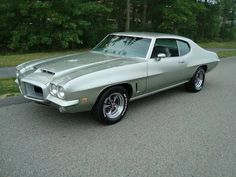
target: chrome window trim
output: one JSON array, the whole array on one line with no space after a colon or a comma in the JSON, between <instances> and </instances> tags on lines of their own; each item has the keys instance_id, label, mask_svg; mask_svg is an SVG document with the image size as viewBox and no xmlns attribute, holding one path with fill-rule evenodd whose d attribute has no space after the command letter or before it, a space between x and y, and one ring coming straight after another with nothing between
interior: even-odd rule
<instances>
[{"instance_id":1,"label":"chrome window trim","mask_svg":"<svg viewBox=\"0 0 236 177\"><path fill-rule=\"evenodd\" d=\"M187 44L189 48L189 52L183 55L179 55L181 57L182 57L189 54L190 53L192 49L190 44L186 41L180 39L176 39L177 45L178 45L179 53L180 54L180 50L178 42L179 41L183 42Z\"/></svg>"},{"instance_id":2,"label":"chrome window trim","mask_svg":"<svg viewBox=\"0 0 236 177\"><path fill-rule=\"evenodd\" d=\"M151 50L150 58L148 59L153 59L155 58L151 58L151 57L153 50L153 49L155 45L156 40L161 39L171 39L176 41L177 49L178 47L178 51L179 53L179 49L177 41L179 39L174 38L160 37L158 38L154 38L154 43L152 47L152 52ZM168 57L166 58L180 57L180 54L179 56Z\"/></svg>"}]
</instances>

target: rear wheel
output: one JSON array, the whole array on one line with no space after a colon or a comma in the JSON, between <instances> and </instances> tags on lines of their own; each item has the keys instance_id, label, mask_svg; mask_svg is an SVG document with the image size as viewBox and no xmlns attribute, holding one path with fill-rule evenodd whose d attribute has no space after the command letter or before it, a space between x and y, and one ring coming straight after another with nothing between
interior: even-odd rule
<instances>
[{"instance_id":1,"label":"rear wheel","mask_svg":"<svg viewBox=\"0 0 236 177\"><path fill-rule=\"evenodd\" d=\"M123 87L119 86L114 86L116 87L112 87L104 91L99 97L93 109L93 112L98 119L100 121L105 124L113 124L121 120L125 114L127 110L128 106L128 99L129 101L128 92Z\"/></svg>"},{"instance_id":2,"label":"rear wheel","mask_svg":"<svg viewBox=\"0 0 236 177\"><path fill-rule=\"evenodd\" d=\"M189 91L196 92L201 91L204 85L205 79L205 70L201 67L199 67L191 79L186 85L186 86Z\"/></svg>"}]
</instances>

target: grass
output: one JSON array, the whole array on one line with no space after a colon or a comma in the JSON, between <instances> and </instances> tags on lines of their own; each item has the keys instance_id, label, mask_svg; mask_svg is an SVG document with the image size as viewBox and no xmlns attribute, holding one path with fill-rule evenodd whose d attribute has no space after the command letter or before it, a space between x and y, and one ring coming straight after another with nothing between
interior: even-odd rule
<instances>
[{"instance_id":1,"label":"grass","mask_svg":"<svg viewBox=\"0 0 236 177\"><path fill-rule=\"evenodd\" d=\"M81 52L86 50L88 49L83 49L81 50L66 51L52 52L39 52L35 53L17 54L12 54L0 55L0 67L4 67L15 66L24 62L31 60L43 58L53 57L62 55L71 54L78 52Z\"/></svg>"},{"instance_id":2,"label":"grass","mask_svg":"<svg viewBox=\"0 0 236 177\"><path fill-rule=\"evenodd\" d=\"M14 82L15 80L15 78L8 78L6 79L0 79L0 99L4 98L8 96L12 96L17 95L19 94L19 90L16 83Z\"/></svg>"},{"instance_id":3,"label":"grass","mask_svg":"<svg viewBox=\"0 0 236 177\"><path fill-rule=\"evenodd\" d=\"M225 58L229 57L236 56L236 50L231 50L233 51L223 51L217 52L217 53L220 59L221 58Z\"/></svg>"},{"instance_id":4,"label":"grass","mask_svg":"<svg viewBox=\"0 0 236 177\"><path fill-rule=\"evenodd\" d=\"M200 46L204 48L223 48L232 49L236 49L236 40L232 41L224 42L211 42L203 43L199 43Z\"/></svg>"}]
</instances>

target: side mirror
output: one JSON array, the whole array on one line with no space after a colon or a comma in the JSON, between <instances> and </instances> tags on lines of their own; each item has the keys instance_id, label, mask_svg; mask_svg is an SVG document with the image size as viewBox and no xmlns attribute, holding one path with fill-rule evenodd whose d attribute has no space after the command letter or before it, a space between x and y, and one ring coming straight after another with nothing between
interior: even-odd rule
<instances>
[{"instance_id":1,"label":"side mirror","mask_svg":"<svg viewBox=\"0 0 236 177\"><path fill-rule=\"evenodd\" d=\"M159 53L157 56L157 60L159 61L164 58L166 58L166 54L162 53Z\"/></svg>"}]
</instances>

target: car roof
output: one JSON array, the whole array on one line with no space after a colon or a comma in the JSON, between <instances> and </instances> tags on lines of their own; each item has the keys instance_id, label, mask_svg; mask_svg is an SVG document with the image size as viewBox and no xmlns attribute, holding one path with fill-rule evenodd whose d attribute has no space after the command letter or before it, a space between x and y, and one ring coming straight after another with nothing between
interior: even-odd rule
<instances>
[{"instance_id":1,"label":"car roof","mask_svg":"<svg viewBox=\"0 0 236 177\"><path fill-rule=\"evenodd\" d=\"M179 39L188 40L189 40L188 38L172 34L159 33L151 32L115 32L117 33L113 33L111 34L118 35L130 36L143 37L152 38L163 37L167 37L170 38L168 37L172 38L171 37Z\"/></svg>"}]
</instances>

